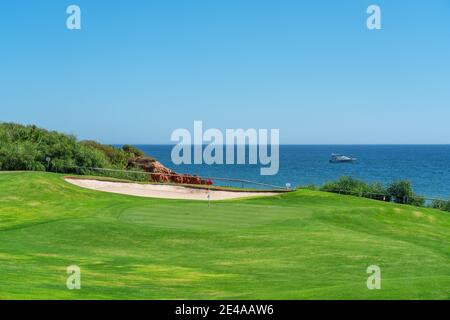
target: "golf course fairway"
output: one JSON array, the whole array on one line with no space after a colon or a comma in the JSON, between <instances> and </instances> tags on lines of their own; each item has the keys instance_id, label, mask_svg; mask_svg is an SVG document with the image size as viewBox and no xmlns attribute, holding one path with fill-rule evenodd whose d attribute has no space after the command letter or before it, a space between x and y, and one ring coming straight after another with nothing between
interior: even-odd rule
<instances>
[{"instance_id":1,"label":"golf course fairway","mask_svg":"<svg viewBox=\"0 0 450 320\"><path fill-rule=\"evenodd\" d=\"M26 172L2 172L0 176L0 299L448 299L450 294L450 214L441 211L315 191L302 190L270 197L220 201L212 203L198 201L143 198L83 189L64 181L64 175ZM70 290L66 288L67 266L78 265L81 270L81 290ZM373 264L381 268L381 290L369 290L367 286L367 268Z\"/></svg>"}]
</instances>

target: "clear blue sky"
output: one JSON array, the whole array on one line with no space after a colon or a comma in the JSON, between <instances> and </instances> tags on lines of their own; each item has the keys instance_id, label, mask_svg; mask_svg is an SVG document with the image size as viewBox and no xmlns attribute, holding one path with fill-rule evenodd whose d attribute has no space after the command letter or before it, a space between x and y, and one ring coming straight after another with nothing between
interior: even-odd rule
<instances>
[{"instance_id":1,"label":"clear blue sky","mask_svg":"<svg viewBox=\"0 0 450 320\"><path fill-rule=\"evenodd\" d=\"M280 128L281 143L319 144L326 143L450 143L450 0L385 1L329 0L194 0L102 1L96 0L48 1L4 0L0 7L0 120L37 125L74 134L82 139L91 138L106 143L168 143L173 130L177 128L192 128L194 120L202 120L207 128ZM366 27L366 8L371 4L378 4L382 10L382 31L369 31ZM82 31L66 30L66 7L71 4L80 5L82 12Z\"/></svg>"}]
</instances>

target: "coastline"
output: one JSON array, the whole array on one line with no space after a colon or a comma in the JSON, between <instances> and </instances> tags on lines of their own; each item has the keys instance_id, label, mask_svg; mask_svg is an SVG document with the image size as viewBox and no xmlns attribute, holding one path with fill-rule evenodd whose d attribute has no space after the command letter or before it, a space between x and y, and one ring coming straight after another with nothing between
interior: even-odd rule
<instances>
[{"instance_id":1,"label":"coastline","mask_svg":"<svg viewBox=\"0 0 450 320\"><path fill-rule=\"evenodd\" d=\"M450 186L447 182L450 178L450 145L340 145L280 145L280 170L276 176L261 176L257 166L247 165L182 165L176 166L171 163L170 153L173 145L167 144L163 145L135 145L168 167L178 172L198 175L206 178L211 177L236 178L283 186L289 182L293 187L313 185L319 186L329 181L334 181L343 176L347 176L359 179L369 183L378 182L384 184L388 184L397 180L410 180L416 192L427 197L448 199L450 195ZM359 159L354 163L330 164L329 159L332 152L347 154ZM226 185L241 187L238 183Z\"/></svg>"}]
</instances>

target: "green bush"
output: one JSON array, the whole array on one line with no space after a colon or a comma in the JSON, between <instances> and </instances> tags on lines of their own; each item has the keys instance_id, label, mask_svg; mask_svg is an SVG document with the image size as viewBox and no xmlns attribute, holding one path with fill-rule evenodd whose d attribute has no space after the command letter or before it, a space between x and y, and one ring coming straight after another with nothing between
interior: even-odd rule
<instances>
[{"instance_id":1,"label":"green bush","mask_svg":"<svg viewBox=\"0 0 450 320\"><path fill-rule=\"evenodd\" d=\"M392 183L389 185L387 190L389 194L393 197L394 201L398 203L405 203L409 200L407 199L413 197L414 194L410 182L405 180L401 180L403 181L396 181Z\"/></svg>"},{"instance_id":2,"label":"green bush","mask_svg":"<svg viewBox=\"0 0 450 320\"><path fill-rule=\"evenodd\" d=\"M25 170L44 171L46 167L41 163L35 160L41 158L41 154L34 144L27 142L18 144L8 144L2 143L0 146L0 166L1 170Z\"/></svg>"},{"instance_id":3,"label":"green bush","mask_svg":"<svg viewBox=\"0 0 450 320\"><path fill-rule=\"evenodd\" d=\"M0 123L0 170L19 170L50 171L64 173L93 174L92 170L86 168L109 168L125 170L143 171L141 169L131 165L129 160L138 156L144 156L143 152L133 146L125 146L121 149L91 141L78 142L74 136L64 134L39 128L33 125L27 126L11 123ZM136 180L149 180L146 174L104 171L100 174L121 178L128 178Z\"/></svg>"},{"instance_id":4,"label":"green bush","mask_svg":"<svg viewBox=\"0 0 450 320\"><path fill-rule=\"evenodd\" d=\"M344 176L335 181L326 183L319 189L323 191L345 194L353 195L375 199L379 200L390 201L390 198L387 193L386 188L382 184L378 183L369 184L365 182L351 177Z\"/></svg>"},{"instance_id":5,"label":"green bush","mask_svg":"<svg viewBox=\"0 0 450 320\"><path fill-rule=\"evenodd\" d=\"M409 198L407 204L414 205L412 206L424 207L426 202L425 199L425 197L421 195L418 195L414 194L413 197Z\"/></svg>"},{"instance_id":6,"label":"green bush","mask_svg":"<svg viewBox=\"0 0 450 320\"><path fill-rule=\"evenodd\" d=\"M421 207L425 205L425 199L423 196L415 194L412 187L410 182L407 180L400 180L391 183L388 187L387 191L390 197L397 203L408 204Z\"/></svg>"},{"instance_id":7,"label":"green bush","mask_svg":"<svg viewBox=\"0 0 450 320\"><path fill-rule=\"evenodd\" d=\"M119 149L109 145L104 145L94 141L83 141L82 144L97 150L103 153L107 158L109 162L112 166L116 168L125 169L128 164L128 160L131 156L121 149Z\"/></svg>"},{"instance_id":8,"label":"green bush","mask_svg":"<svg viewBox=\"0 0 450 320\"><path fill-rule=\"evenodd\" d=\"M443 200L435 200L431 203L431 207L437 209L450 212L450 200L447 201Z\"/></svg>"},{"instance_id":9,"label":"green bush","mask_svg":"<svg viewBox=\"0 0 450 320\"><path fill-rule=\"evenodd\" d=\"M342 176L337 181L329 182L325 183L321 188L322 191L334 192L338 193L347 194L361 195L363 191L367 188L367 184L357 179L351 178L352 177Z\"/></svg>"},{"instance_id":10,"label":"green bush","mask_svg":"<svg viewBox=\"0 0 450 320\"><path fill-rule=\"evenodd\" d=\"M386 201L391 201L391 197L388 194L385 186L380 183L374 183L368 185L368 191L366 195L366 197L377 200Z\"/></svg>"},{"instance_id":11,"label":"green bush","mask_svg":"<svg viewBox=\"0 0 450 320\"><path fill-rule=\"evenodd\" d=\"M140 157L145 155L143 151L136 148L136 147L129 145L124 145L122 148L122 150L126 153L131 155L135 157Z\"/></svg>"},{"instance_id":12,"label":"green bush","mask_svg":"<svg viewBox=\"0 0 450 320\"><path fill-rule=\"evenodd\" d=\"M336 181L328 182L323 185L320 190L324 191L357 196L369 198L384 201L391 201L393 200L398 203L407 204L421 207L425 205L425 198L414 193L410 182L405 180L392 182L387 188L379 183L370 184L354 178L343 176Z\"/></svg>"}]
</instances>

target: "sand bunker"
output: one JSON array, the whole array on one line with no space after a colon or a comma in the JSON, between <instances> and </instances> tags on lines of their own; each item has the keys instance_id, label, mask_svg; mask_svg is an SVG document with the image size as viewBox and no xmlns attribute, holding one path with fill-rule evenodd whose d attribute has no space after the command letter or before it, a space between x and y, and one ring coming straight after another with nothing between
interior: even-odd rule
<instances>
[{"instance_id":1,"label":"sand bunker","mask_svg":"<svg viewBox=\"0 0 450 320\"><path fill-rule=\"evenodd\" d=\"M201 200L208 201L208 191L209 193L211 201L218 200L234 199L246 197L265 196L270 196L275 195L278 193L268 192L243 192L225 191L198 189L179 186L167 185L130 183L114 182L95 180L65 178L66 181L72 184L85 188L107 192L146 197L172 199L178 199Z\"/></svg>"}]
</instances>

